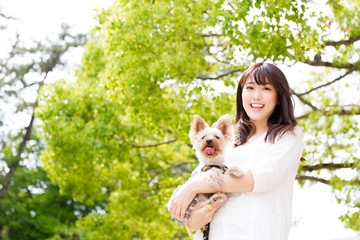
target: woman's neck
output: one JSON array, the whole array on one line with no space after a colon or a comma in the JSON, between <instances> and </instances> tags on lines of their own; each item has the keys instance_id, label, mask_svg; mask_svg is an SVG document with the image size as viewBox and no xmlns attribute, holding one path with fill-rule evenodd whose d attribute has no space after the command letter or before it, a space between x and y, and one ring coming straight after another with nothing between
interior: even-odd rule
<instances>
[{"instance_id":1,"label":"woman's neck","mask_svg":"<svg viewBox=\"0 0 360 240\"><path fill-rule=\"evenodd\" d=\"M268 130L268 126L264 127L265 126L260 126L260 127L256 125L255 126L256 128L254 133L247 141L244 145L251 143L263 136Z\"/></svg>"},{"instance_id":2,"label":"woman's neck","mask_svg":"<svg viewBox=\"0 0 360 240\"><path fill-rule=\"evenodd\" d=\"M268 131L269 127L267 123L267 122L265 123L254 123L255 125L255 131L254 135L260 135Z\"/></svg>"}]
</instances>

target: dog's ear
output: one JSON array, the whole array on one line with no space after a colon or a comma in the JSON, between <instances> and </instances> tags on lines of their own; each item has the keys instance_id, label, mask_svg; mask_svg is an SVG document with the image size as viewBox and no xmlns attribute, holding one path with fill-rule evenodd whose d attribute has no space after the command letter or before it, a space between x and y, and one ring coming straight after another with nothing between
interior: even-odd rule
<instances>
[{"instance_id":1,"label":"dog's ear","mask_svg":"<svg viewBox=\"0 0 360 240\"><path fill-rule=\"evenodd\" d=\"M193 119L190 125L191 126L190 129L189 135L191 143L194 144L194 141L197 139L195 138L198 133L206 128L210 127L209 126L200 116L194 114Z\"/></svg>"},{"instance_id":2,"label":"dog's ear","mask_svg":"<svg viewBox=\"0 0 360 240\"><path fill-rule=\"evenodd\" d=\"M232 139L233 132L233 128L231 119L230 115L227 114L221 117L220 117L218 121L214 123L212 127L218 128L222 132L224 136L226 141L231 141Z\"/></svg>"}]
</instances>

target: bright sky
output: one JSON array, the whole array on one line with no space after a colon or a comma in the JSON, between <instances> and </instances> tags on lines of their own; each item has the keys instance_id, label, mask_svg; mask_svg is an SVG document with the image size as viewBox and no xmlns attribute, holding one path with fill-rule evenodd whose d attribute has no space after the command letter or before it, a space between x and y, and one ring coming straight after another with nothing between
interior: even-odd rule
<instances>
[{"instance_id":1,"label":"bright sky","mask_svg":"<svg viewBox=\"0 0 360 240\"><path fill-rule=\"evenodd\" d=\"M101 8L110 5L113 0L32 0L2 0L0 4L3 13L17 18L22 20L17 26L17 32L26 37L39 40L59 32L61 23L63 22L73 26L73 32L85 32L91 29L94 25L94 20L95 8ZM329 187L322 184L318 184L311 186L307 185L302 189L296 184L294 190L294 198L293 207L294 217L297 223L292 229L289 240L332 240L346 238L356 236L356 233L350 230L345 230L342 223L338 219L339 216L346 213L346 209L336 203ZM70 69L70 75L75 66L80 63L81 53L76 56L71 56ZM60 78L64 77L64 73L59 72L52 76L54 78ZM288 78L298 73L285 72ZM295 71L302 71L299 68Z\"/></svg>"}]
</instances>

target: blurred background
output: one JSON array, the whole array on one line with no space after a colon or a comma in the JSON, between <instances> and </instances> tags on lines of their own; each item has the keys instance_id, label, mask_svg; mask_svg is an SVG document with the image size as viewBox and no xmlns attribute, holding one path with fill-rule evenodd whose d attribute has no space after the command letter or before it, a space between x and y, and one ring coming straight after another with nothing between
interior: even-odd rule
<instances>
[{"instance_id":1,"label":"blurred background","mask_svg":"<svg viewBox=\"0 0 360 240\"><path fill-rule=\"evenodd\" d=\"M307 161L301 164L294 189L293 213L294 223L289 239L351 239L359 236L360 226L359 130L360 116L360 40L359 1L212 1L208 0L190 1L88 1L2 0L0 4L0 221L1 239L188 239L186 231L170 219L165 206L174 188L186 180L197 163L187 135L192 114L199 114L210 123L227 112L234 117L236 84L243 71L255 62L265 61L277 64L285 73L292 89L298 122L305 132L306 144L303 156Z\"/></svg>"}]
</instances>

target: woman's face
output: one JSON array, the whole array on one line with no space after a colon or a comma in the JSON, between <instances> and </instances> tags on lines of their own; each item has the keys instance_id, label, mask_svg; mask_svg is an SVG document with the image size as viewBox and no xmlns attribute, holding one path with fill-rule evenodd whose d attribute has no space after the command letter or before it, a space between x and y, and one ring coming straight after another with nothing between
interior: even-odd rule
<instances>
[{"instance_id":1,"label":"woman's face","mask_svg":"<svg viewBox=\"0 0 360 240\"><path fill-rule=\"evenodd\" d=\"M269 83L263 85L259 85L253 80L250 77L246 82L243 88L242 93L242 98L243 106L252 123L254 123L256 127L267 126L267 122L269 118L273 112L278 102L277 93L273 85Z\"/></svg>"}]
</instances>

